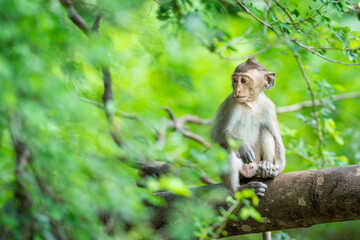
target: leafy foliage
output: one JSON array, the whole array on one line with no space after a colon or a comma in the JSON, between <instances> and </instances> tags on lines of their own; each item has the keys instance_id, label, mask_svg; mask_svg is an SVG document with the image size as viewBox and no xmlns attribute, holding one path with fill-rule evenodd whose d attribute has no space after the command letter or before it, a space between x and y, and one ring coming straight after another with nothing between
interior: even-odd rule
<instances>
[{"instance_id":1,"label":"leafy foliage","mask_svg":"<svg viewBox=\"0 0 360 240\"><path fill-rule=\"evenodd\" d=\"M320 105L314 111L307 108L278 115L287 154L287 171L294 171L359 163L360 156L358 108L354 107L358 99L339 101L336 95L357 90L360 86L357 80L358 66L344 66L359 63L360 35L359 8L356 1L339 0L303 1L243 1L221 0L102 1L74 0L72 6L89 27L87 36L71 18L74 14L67 1L48 0L18 1L2 0L0 11L0 157L0 208L0 239L162 239L163 235L151 226L152 210L144 202L164 206L162 199L154 195L153 191L169 191L187 197L192 196L189 187L202 185L206 176L219 181L218 172L226 167L227 152L217 146L208 147L209 123L193 116L186 122L185 114L192 114L204 119L211 119L217 108L230 91L230 75L234 67L249 55L257 55L258 60L277 74L277 86L268 94L278 107L310 100L309 88ZM189 239L193 236L208 238L223 234L218 224L232 219L252 217L261 220L255 209L258 199L250 192L242 192L234 199L228 199L228 208L242 206L241 210L228 214L225 209L219 215L201 200L192 202L190 206L185 202L176 203L182 211L172 213L165 233L176 239ZM110 70L113 97L102 97L107 87L106 69ZM337 232L333 233L334 238L344 230L357 232L356 226L338 224ZM154 163L162 168L157 173L147 174L145 167ZM298 57L310 81L307 86L294 55ZM292 233L277 234L276 239L291 239ZM101 19L98 31L92 27L100 13ZM168 106L171 111L165 112L163 106ZM166 175L160 174L170 166Z\"/></svg>"}]
</instances>

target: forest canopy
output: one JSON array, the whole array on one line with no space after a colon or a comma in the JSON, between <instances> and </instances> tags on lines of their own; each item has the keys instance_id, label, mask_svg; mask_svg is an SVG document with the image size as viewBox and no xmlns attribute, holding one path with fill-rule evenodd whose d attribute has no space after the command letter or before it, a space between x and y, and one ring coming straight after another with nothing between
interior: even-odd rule
<instances>
[{"instance_id":1,"label":"forest canopy","mask_svg":"<svg viewBox=\"0 0 360 240\"><path fill-rule=\"evenodd\" d=\"M153 210L150 206L166 206L166 202L153 193L164 190L190 199L191 195L189 188L219 182L219 172L227 167L227 151L210 141L209 133L212 119L221 102L231 93L231 75L237 65L253 56L270 71L276 73L275 87L265 93L276 104L280 128L286 151L287 164L284 172L326 168L358 164L360 160L360 110L356 107L360 100L360 83L358 79L360 60L360 3L353 0L287 1L279 0L250 1L230 0L148 0L144 1L84 0L11 1L2 0L0 11L0 184L0 239L168 239L213 239L227 234L219 227L228 217L233 220L251 218L262 222L262 218L255 208L260 199L251 190L238 193L235 199L227 198L228 208L242 206L238 212L216 211L199 199L189 202L177 202L176 208L183 210L170 213L166 227L159 231L152 225ZM287 230L273 234L274 239L356 239L358 221L315 226L306 230ZM255 239L259 236L248 235L241 239ZM212 198L218 201L216 193Z\"/></svg>"}]
</instances>

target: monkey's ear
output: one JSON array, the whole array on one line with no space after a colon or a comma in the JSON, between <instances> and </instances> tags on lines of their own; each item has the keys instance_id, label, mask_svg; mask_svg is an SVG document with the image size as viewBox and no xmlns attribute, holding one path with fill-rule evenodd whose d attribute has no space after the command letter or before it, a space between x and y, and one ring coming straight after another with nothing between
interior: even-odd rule
<instances>
[{"instance_id":1,"label":"monkey's ear","mask_svg":"<svg viewBox=\"0 0 360 240\"><path fill-rule=\"evenodd\" d=\"M265 74L265 88L268 89L272 89L274 87L275 81L275 73L273 72L269 72Z\"/></svg>"}]
</instances>

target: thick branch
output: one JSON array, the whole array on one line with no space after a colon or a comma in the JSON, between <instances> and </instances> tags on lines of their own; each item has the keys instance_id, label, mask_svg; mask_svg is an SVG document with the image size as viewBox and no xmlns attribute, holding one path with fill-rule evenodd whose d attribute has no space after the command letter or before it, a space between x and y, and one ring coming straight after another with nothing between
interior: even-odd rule
<instances>
[{"instance_id":1,"label":"thick branch","mask_svg":"<svg viewBox=\"0 0 360 240\"><path fill-rule=\"evenodd\" d=\"M314 170L295 172L282 174L273 180L260 180L268 185L267 191L265 195L261 200L257 208L264 220L263 224L253 219L249 219L229 222L225 229L230 236L285 229L309 227L316 224L345 221L356 220L360 219L360 165L353 165L328 169ZM156 209L157 213L157 217L153 219L155 224L160 229L167 221L167 216L172 210L177 211L183 211L183 209L176 209L172 204L177 200L191 201L193 199L186 199L167 192L157 193L168 202L168 207ZM206 192L207 196L211 196L211 192L224 188L220 184L202 187L192 188L193 198L198 198ZM217 204L216 208L221 207Z\"/></svg>"}]
</instances>

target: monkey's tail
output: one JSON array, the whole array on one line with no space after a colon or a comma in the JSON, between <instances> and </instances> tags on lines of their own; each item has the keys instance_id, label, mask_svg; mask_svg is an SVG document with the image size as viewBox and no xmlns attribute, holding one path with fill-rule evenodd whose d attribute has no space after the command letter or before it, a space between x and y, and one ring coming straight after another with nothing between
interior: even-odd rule
<instances>
[{"instance_id":1,"label":"monkey's tail","mask_svg":"<svg viewBox=\"0 0 360 240\"><path fill-rule=\"evenodd\" d=\"M268 232L263 232L262 234L263 240L271 240L271 231L266 231Z\"/></svg>"}]
</instances>

